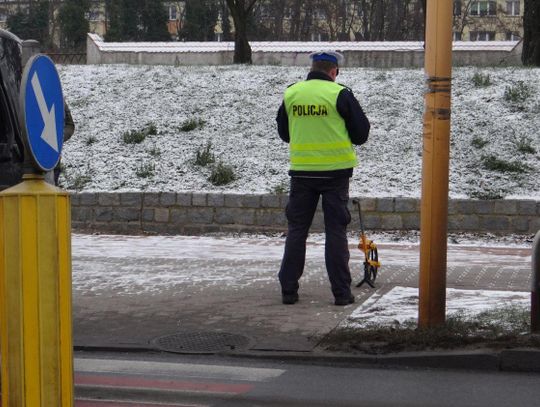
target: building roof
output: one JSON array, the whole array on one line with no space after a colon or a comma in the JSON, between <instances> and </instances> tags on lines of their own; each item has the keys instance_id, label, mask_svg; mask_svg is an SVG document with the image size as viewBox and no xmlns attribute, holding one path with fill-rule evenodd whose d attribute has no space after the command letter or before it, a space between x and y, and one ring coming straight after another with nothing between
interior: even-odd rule
<instances>
[{"instance_id":1,"label":"building roof","mask_svg":"<svg viewBox=\"0 0 540 407\"><path fill-rule=\"evenodd\" d=\"M331 49L342 52L353 51L424 51L424 42L359 42L349 41L347 42L249 42L253 52L296 52L309 53L318 51L322 49ZM102 52L138 52L161 53L215 52L234 51L234 42L105 42L98 34L88 34ZM518 43L517 41L455 41L453 45L453 51L512 51Z\"/></svg>"}]
</instances>

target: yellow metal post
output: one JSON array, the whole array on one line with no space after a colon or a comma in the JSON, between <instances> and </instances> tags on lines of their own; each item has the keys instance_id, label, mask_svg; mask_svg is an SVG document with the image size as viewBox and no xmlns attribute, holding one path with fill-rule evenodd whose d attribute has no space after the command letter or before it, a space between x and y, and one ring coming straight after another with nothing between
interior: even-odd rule
<instances>
[{"instance_id":1,"label":"yellow metal post","mask_svg":"<svg viewBox=\"0 0 540 407\"><path fill-rule=\"evenodd\" d=\"M2 369L2 407L73 407L73 367L71 301L71 264L70 199L67 193L46 183L41 175L24 175L22 183L0 193L0 314Z\"/></svg>"},{"instance_id":2,"label":"yellow metal post","mask_svg":"<svg viewBox=\"0 0 540 407\"><path fill-rule=\"evenodd\" d=\"M426 84L423 146L420 262L419 307L419 327L429 327L444 324L445 320L446 291L448 195L449 164L450 112L451 93L453 0L427 0L426 36L425 41L425 62Z\"/></svg>"}]
</instances>

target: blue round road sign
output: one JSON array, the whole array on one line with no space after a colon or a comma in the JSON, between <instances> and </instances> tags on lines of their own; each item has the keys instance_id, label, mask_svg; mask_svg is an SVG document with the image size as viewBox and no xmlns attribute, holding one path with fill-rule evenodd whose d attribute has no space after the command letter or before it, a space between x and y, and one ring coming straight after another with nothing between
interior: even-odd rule
<instances>
[{"instance_id":1,"label":"blue round road sign","mask_svg":"<svg viewBox=\"0 0 540 407\"><path fill-rule=\"evenodd\" d=\"M49 57L42 55L36 55L29 60L25 67L22 78L20 95L22 128L25 135L27 149L37 170L42 171L48 171L53 169L59 161L63 143L64 115L64 100L59 75L53 62Z\"/></svg>"}]
</instances>

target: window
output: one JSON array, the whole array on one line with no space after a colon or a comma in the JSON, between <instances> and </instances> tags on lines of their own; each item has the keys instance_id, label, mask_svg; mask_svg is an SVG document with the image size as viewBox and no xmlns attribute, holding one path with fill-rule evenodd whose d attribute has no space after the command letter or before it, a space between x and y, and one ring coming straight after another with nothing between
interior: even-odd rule
<instances>
[{"instance_id":1,"label":"window","mask_svg":"<svg viewBox=\"0 0 540 407\"><path fill-rule=\"evenodd\" d=\"M169 20L177 20L177 7L176 5L173 5L169 6Z\"/></svg>"},{"instance_id":2,"label":"window","mask_svg":"<svg viewBox=\"0 0 540 407\"><path fill-rule=\"evenodd\" d=\"M458 1L454 1L453 6L453 15L456 16L461 16L462 12L462 2L459 0Z\"/></svg>"},{"instance_id":3,"label":"window","mask_svg":"<svg viewBox=\"0 0 540 407\"><path fill-rule=\"evenodd\" d=\"M475 16L496 16L496 1L476 1L471 3L470 15Z\"/></svg>"},{"instance_id":4,"label":"window","mask_svg":"<svg viewBox=\"0 0 540 407\"><path fill-rule=\"evenodd\" d=\"M292 9L289 7L287 7L284 12L284 18L289 19L291 18L292 13Z\"/></svg>"},{"instance_id":5,"label":"window","mask_svg":"<svg viewBox=\"0 0 540 407\"><path fill-rule=\"evenodd\" d=\"M314 19L319 20L323 20L326 18L326 14L324 10L316 9L313 14L314 18Z\"/></svg>"},{"instance_id":6,"label":"window","mask_svg":"<svg viewBox=\"0 0 540 407\"><path fill-rule=\"evenodd\" d=\"M315 41L319 42L323 41L327 41L329 40L329 36L328 34L323 32L324 33L312 33L311 36L311 41Z\"/></svg>"},{"instance_id":7,"label":"window","mask_svg":"<svg viewBox=\"0 0 540 407\"><path fill-rule=\"evenodd\" d=\"M494 41L495 39L495 32L487 31L471 31L470 34L470 41Z\"/></svg>"},{"instance_id":8,"label":"window","mask_svg":"<svg viewBox=\"0 0 540 407\"><path fill-rule=\"evenodd\" d=\"M514 1L508 1L506 2L506 6L507 14L513 16L519 16L520 14L520 1Z\"/></svg>"},{"instance_id":9,"label":"window","mask_svg":"<svg viewBox=\"0 0 540 407\"><path fill-rule=\"evenodd\" d=\"M506 40L509 41L517 41L521 40L520 34L517 32L513 32L509 31L507 32L506 33Z\"/></svg>"},{"instance_id":10,"label":"window","mask_svg":"<svg viewBox=\"0 0 540 407\"><path fill-rule=\"evenodd\" d=\"M461 41L462 39L462 33L460 32L453 32L453 41Z\"/></svg>"},{"instance_id":11,"label":"window","mask_svg":"<svg viewBox=\"0 0 540 407\"><path fill-rule=\"evenodd\" d=\"M88 21L99 21L100 17L100 12L96 10L89 10L86 14L85 16Z\"/></svg>"}]
</instances>

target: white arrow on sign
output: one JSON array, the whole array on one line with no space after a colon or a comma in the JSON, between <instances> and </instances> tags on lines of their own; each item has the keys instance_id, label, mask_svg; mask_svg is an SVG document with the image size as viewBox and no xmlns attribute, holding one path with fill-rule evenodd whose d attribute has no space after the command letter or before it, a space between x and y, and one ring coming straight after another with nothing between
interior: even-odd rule
<instances>
[{"instance_id":1,"label":"white arrow on sign","mask_svg":"<svg viewBox=\"0 0 540 407\"><path fill-rule=\"evenodd\" d=\"M44 128L42 132L41 137L47 144L57 152L59 152L56 124L55 105L53 104L49 112L43 93L40 81L36 72L35 71L31 81L41 115L44 122Z\"/></svg>"}]
</instances>

